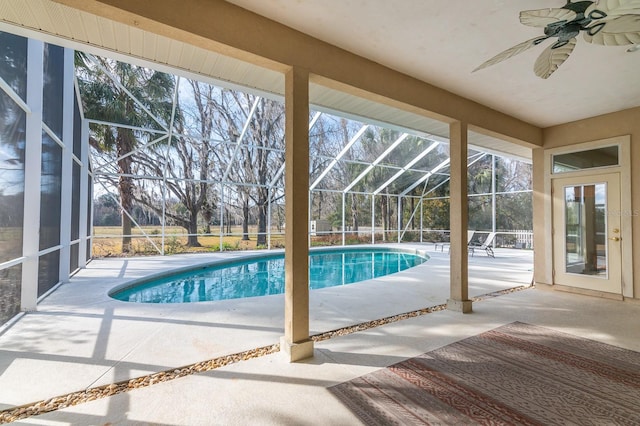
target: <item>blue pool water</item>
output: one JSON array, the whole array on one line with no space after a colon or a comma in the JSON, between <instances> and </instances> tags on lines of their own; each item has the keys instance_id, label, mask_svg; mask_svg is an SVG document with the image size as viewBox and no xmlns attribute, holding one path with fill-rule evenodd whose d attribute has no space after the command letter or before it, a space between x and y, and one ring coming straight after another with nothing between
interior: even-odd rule
<instances>
[{"instance_id":1,"label":"blue pool water","mask_svg":"<svg viewBox=\"0 0 640 426\"><path fill-rule=\"evenodd\" d=\"M146 303L184 303L221 300L279 294L284 293L284 254L273 256L216 265L175 274L113 292L110 297L123 301ZM354 250L311 253L309 257L310 281L310 289L316 289L349 284L395 273L419 265L428 259L414 254L381 249L373 250Z\"/></svg>"}]
</instances>

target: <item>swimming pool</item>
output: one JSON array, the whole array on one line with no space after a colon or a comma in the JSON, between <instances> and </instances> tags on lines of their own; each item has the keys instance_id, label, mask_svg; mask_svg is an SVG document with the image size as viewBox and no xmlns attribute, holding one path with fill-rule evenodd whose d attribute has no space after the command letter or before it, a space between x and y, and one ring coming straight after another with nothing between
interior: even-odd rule
<instances>
[{"instance_id":1,"label":"swimming pool","mask_svg":"<svg viewBox=\"0 0 640 426\"><path fill-rule=\"evenodd\" d=\"M124 288L117 288L110 293L111 297L122 301L144 303L184 303L233 299L279 294L284 293L284 253L223 263L194 269L135 284ZM424 263L429 257L415 253L389 249L354 249L311 252L309 256L310 282L310 289L316 289L344 285L392 274Z\"/></svg>"}]
</instances>

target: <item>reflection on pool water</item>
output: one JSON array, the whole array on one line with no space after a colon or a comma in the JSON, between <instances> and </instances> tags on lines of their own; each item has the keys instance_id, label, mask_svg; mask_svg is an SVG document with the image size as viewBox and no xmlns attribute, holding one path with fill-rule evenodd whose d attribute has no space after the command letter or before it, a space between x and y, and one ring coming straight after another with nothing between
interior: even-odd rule
<instances>
[{"instance_id":1,"label":"reflection on pool water","mask_svg":"<svg viewBox=\"0 0 640 426\"><path fill-rule=\"evenodd\" d=\"M279 294L284 293L284 254L216 265L175 274L113 292L110 296L121 301L145 303L183 303L232 299ZM428 259L419 255L386 249L368 249L311 253L309 257L310 281L310 289L316 289L349 284L395 273L419 265Z\"/></svg>"}]
</instances>

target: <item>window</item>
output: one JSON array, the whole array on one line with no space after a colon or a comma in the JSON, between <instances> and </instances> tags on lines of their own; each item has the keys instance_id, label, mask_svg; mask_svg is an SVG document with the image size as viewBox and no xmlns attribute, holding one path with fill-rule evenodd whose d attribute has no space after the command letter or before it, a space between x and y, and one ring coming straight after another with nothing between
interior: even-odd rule
<instances>
[{"instance_id":1,"label":"window","mask_svg":"<svg viewBox=\"0 0 640 426\"><path fill-rule=\"evenodd\" d=\"M615 166L619 166L619 150L617 145L570 153L553 155L552 159L553 165L553 173L560 173L593 168Z\"/></svg>"}]
</instances>

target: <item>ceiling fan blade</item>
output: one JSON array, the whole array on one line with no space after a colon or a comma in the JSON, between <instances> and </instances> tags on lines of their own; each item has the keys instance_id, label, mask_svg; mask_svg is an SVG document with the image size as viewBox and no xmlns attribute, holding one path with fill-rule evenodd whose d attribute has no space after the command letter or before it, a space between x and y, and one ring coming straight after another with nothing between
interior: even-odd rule
<instances>
[{"instance_id":1,"label":"ceiling fan blade","mask_svg":"<svg viewBox=\"0 0 640 426\"><path fill-rule=\"evenodd\" d=\"M587 28L587 30L584 34L585 41L591 43L609 46L616 46L634 44L640 43L640 14L629 14L620 16L610 20L602 20Z\"/></svg>"},{"instance_id":2,"label":"ceiling fan blade","mask_svg":"<svg viewBox=\"0 0 640 426\"><path fill-rule=\"evenodd\" d=\"M537 76L541 78L546 79L565 62L573 50L576 44L576 38L572 38L564 45L554 49L552 45L546 48L537 59L534 65L534 71Z\"/></svg>"},{"instance_id":3,"label":"ceiling fan blade","mask_svg":"<svg viewBox=\"0 0 640 426\"><path fill-rule=\"evenodd\" d=\"M524 42L518 44L498 54L485 62L472 71L473 72L480 70L503 61L519 54L538 44L546 37L535 37L537 38L530 39Z\"/></svg>"},{"instance_id":4,"label":"ceiling fan blade","mask_svg":"<svg viewBox=\"0 0 640 426\"><path fill-rule=\"evenodd\" d=\"M545 9L522 11L520 13L520 22L525 25L536 27L545 27L550 24L563 20L569 22L576 18L577 14L571 10L559 8L552 8L550 9Z\"/></svg>"},{"instance_id":5,"label":"ceiling fan blade","mask_svg":"<svg viewBox=\"0 0 640 426\"><path fill-rule=\"evenodd\" d=\"M597 3L599 4L594 3L587 8L585 12L585 16L590 16L593 11L598 10L603 12L608 16L604 19L614 18L618 16L629 14L640 14L640 0L602 0Z\"/></svg>"}]
</instances>

